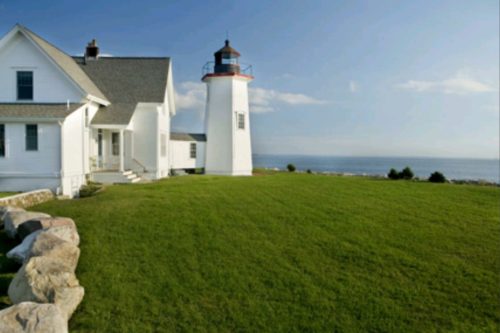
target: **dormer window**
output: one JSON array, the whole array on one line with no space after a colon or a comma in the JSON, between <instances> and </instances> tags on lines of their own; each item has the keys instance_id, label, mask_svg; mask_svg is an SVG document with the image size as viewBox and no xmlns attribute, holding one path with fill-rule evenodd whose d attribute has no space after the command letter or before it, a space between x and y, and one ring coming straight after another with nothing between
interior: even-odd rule
<instances>
[{"instance_id":1,"label":"dormer window","mask_svg":"<svg viewBox=\"0 0 500 333\"><path fill-rule=\"evenodd\" d=\"M17 71L17 99L20 100L33 100L33 72L31 71Z\"/></svg>"}]
</instances>

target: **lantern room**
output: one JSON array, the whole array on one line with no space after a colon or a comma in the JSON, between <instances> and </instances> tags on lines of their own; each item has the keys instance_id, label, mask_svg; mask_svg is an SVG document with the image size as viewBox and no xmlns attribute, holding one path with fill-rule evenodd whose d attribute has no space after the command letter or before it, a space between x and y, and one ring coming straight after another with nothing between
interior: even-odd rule
<instances>
[{"instance_id":1,"label":"lantern room","mask_svg":"<svg viewBox=\"0 0 500 333\"><path fill-rule=\"evenodd\" d=\"M239 61L240 53L230 46L229 40L225 40L225 44L223 48L214 53L215 60L214 73L240 73L240 68Z\"/></svg>"}]
</instances>

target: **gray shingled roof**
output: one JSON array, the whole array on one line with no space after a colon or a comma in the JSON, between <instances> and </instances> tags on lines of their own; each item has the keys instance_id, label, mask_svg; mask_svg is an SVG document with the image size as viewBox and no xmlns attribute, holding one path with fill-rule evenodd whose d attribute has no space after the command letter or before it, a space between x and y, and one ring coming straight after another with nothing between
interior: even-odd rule
<instances>
[{"instance_id":1,"label":"gray shingled roof","mask_svg":"<svg viewBox=\"0 0 500 333\"><path fill-rule=\"evenodd\" d=\"M185 133L178 133L172 132L170 135L171 140L178 141L191 141L206 142L206 136L205 134Z\"/></svg>"},{"instance_id":2,"label":"gray shingled roof","mask_svg":"<svg viewBox=\"0 0 500 333\"><path fill-rule=\"evenodd\" d=\"M96 97L107 101L108 99L95 84L75 62L71 57L36 34L25 27L18 25L19 29L35 42L72 80L85 92Z\"/></svg>"},{"instance_id":3,"label":"gray shingled roof","mask_svg":"<svg viewBox=\"0 0 500 333\"><path fill-rule=\"evenodd\" d=\"M112 104L107 107L101 107L96 115L92 120L92 124L121 124L125 125L129 123L138 102L149 103L164 103L170 58L118 57L101 57L96 60L86 60L82 57L72 57L80 67L92 80L107 97Z\"/></svg>"},{"instance_id":4,"label":"gray shingled roof","mask_svg":"<svg viewBox=\"0 0 500 333\"><path fill-rule=\"evenodd\" d=\"M38 104L14 103L0 103L0 119L9 118L15 119L22 118L56 119L64 119L74 111L84 104L73 103L69 105L69 110L66 103L60 103L54 104L50 103Z\"/></svg>"}]
</instances>

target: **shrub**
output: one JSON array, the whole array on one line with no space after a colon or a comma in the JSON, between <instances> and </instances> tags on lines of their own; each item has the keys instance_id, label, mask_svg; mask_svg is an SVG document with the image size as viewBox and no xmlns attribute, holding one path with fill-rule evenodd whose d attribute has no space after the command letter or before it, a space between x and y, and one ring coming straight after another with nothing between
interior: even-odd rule
<instances>
[{"instance_id":1,"label":"shrub","mask_svg":"<svg viewBox=\"0 0 500 333\"><path fill-rule=\"evenodd\" d=\"M307 171L305 171L309 174L313 174L312 173L311 169L307 169Z\"/></svg>"},{"instance_id":2,"label":"shrub","mask_svg":"<svg viewBox=\"0 0 500 333\"><path fill-rule=\"evenodd\" d=\"M102 185L98 183L90 182L86 185L83 185L80 189L79 193L79 197L82 198L88 197L92 196L100 190L102 189Z\"/></svg>"},{"instance_id":3,"label":"shrub","mask_svg":"<svg viewBox=\"0 0 500 333\"><path fill-rule=\"evenodd\" d=\"M446 178L445 177L441 172L437 171L436 171L432 173L429 178L428 177L429 182L438 183L442 183L446 182Z\"/></svg>"},{"instance_id":4,"label":"shrub","mask_svg":"<svg viewBox=\"0 0 500 333\"><path fill-rule=\"evenodd\" d=\"M395 180L399 179L399 173L393 168L391 168L387 176L388 176L388 178Z\"/></svg>"},{"instance_id":5,"label":"shrub","mask_svg":"<svg viewBox=\"0 0 500 333\"><path fill-rule=\"evenodd\" d=\"M291 164L288 164L287 166L287 170L290 172L294 172L296 169L295 165Z\"/></svg>"},{"instance_id":6,"label":"shrub","mask_svg":"<svg viewBox=\"0 0 500 333\"><path fill-rule=\"evenodd\" d=\"M407 166L400 172L399 177L403 179L410 180L414 177L414 174L410 167Z\"/></svg>"}]
</instances>

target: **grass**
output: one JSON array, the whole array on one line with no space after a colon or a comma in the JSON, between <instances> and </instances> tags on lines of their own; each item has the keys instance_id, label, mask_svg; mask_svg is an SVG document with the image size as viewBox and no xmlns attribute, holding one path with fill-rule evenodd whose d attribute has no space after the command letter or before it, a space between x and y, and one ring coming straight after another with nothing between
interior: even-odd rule
<instances>
[{"instance_id":1,"label":"grass","mask_svg":"<svg viewBox=\"0 0 500 333\"><path fill-rule=\"evenodd\" d=\"M19 194L18 192L0 192L0 198L6 197L14 195Z\"/></svg>"},{"instance_id":2,"label":"grass","mask_svg":"<svg viewBox=\"0 0 500 333\"><path fill-rule=\"evenodd\" d=\"M491 187L380 180L365 178L282 173L244 178L198 176L178 177L151 184L112 186L94 197L70 201L54 201L32 208L53 214L75 218L80 232L82 253L77 274L86 291L84 300L70 322L71 332L171 332L175 331L222 332L429 332L453 331L472 332L497 331L500 324L500 233L499 188Z\"/></svg>"}]
</instances>

